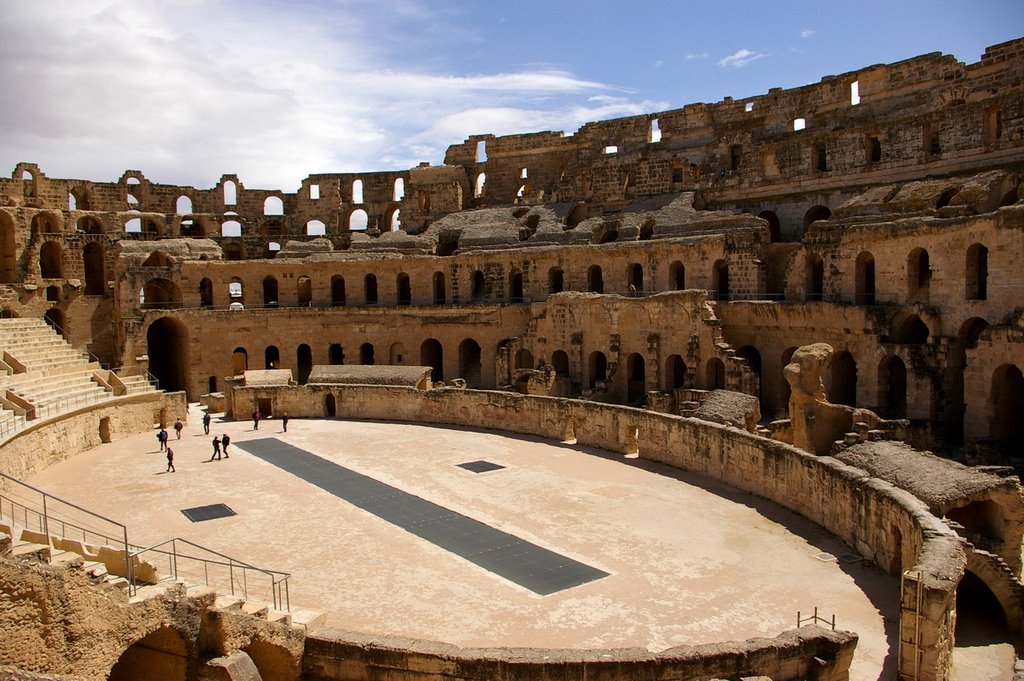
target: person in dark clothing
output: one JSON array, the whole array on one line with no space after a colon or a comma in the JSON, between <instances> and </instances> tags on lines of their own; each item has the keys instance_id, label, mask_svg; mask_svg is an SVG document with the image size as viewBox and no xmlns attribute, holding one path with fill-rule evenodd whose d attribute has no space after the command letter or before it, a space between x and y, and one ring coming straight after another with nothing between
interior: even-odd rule
<instances>
[{"instance_id":1,"label":"person in dark clothing","mask_svg":"<svg viewBox=\"0 0 1024 681\"><path fill-rule=\"evenodd\" d=\"M228 451L228 447L230 443L230 438L227 434L223 434L221 439L223 451L224 459L229 458Z\"/></svg>"},{"instance_id":2,"label":"person in dark clothing","mask_svg":"<svg viewBox=\"0 0 1024 681\"><path fill-rule=\"evenodd\" d=\"M288 424L289 417L287 412L284 412L281 417L283 432L287 432Z\"/></svg>"},{"instance_id":3,"label":"person in dark clothing","mask_svg":"<svg viewBox=\"0 0 1024 681\"><path fill-rule=\"evenodd\" d=\"M221 441L219 437L215 436L212 442L213 448L213 453L209 461L221 460Z\"/></svg>"},{"instance_id":4,"label":"person in dark clothing","mask_svg":"<svg viewBox=\"0 0 1024 681\"><path fill-rule=\"evenodd\" d=\"M167 447L168 433L162 426L156 436L158 440L160 447L160 451L164 451Z\"/></svg>"},{"instance_id":5,"label":"person in dark clothing","mask_svg":"<svg viewBox=\"0 0 1024 681\"><path fill-rule=\"evenodd\" d=\"M174 466L173 462L174 456L173 450L169 447L167 447L167 452L166 456L167 460L167 468L164 472L176 472Z\"/></svg>"},{"instance_id":6,"label":"person in dark clothing","mask_svg":"<svg viewBox=\"0 0 1024 681\"><path fill-rule=\"evenodd\" d=\"M204 434L209 434L209 430L211 421L211 417L208 412L204 414L202 421L204 430Z\"/></svg>"},{"instance_id":7,"label":"person in dark clothing","mask_svg":"<svg viewBox=\"0 0 1024 681\"><path fill-rule=\"evenodd\" d=\"M176 421L173 427L176 432L177 439L180 439L182 430L183 428L183 424L179 417Z\"/></svg>"},{"instance_id":8,"label":"person in dark clothing","mask_svg":"<svg viewBox=\"0 0 1024 681\"><path fill-rule=\"evenodd\" d=\"M253 411L252 415L253 423L253 429L258 430L259 423L260 419L260 414L258 409Z\"/></svg>"}]
</instances>

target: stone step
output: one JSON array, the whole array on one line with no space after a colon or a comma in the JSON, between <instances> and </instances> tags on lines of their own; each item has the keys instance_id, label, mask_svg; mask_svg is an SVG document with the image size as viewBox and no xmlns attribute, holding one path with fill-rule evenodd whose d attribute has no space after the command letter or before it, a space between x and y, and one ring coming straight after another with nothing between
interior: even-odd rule
<instances>
[{"instance_id":1,"label":"stone step","mask_svg":"<svg viewBox=\"0 0 1024 681\"><path fill-rule=\"evenodd\" d=\"M293 626L301 626L308 632L323 625L326 620L326 614L323 612L304 609L291 610L291 621Z\"/></svg>"}]
</instances>

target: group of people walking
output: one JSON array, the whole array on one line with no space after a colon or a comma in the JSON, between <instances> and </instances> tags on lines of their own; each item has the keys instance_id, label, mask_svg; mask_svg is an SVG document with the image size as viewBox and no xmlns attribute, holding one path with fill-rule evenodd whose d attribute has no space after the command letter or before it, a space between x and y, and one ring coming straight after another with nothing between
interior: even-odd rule
<instances>
[{"instance_id":1,"label":"group of people walking","mask_svg":"<svg viewBox=\"0 0 1024 681\"><path fill-rule=\"evenodd\" d=\"M219 436L215 436L212 441L213 453L208 461L212 461L230 458L228 452L231 439L229 435L225 433ZM166 451L167 465L165 472L175 472L174 463L174 452L168 444L169 434L162 424L156 436L160 446L160 451ZM176 439L180 440L184 424L178 417L172 427L176 435ZM210 434L211 416L207 411L202 418L204 434ZM259 410L254 410L252 415L253 421L253 429L258 430L261 415ZM286 411L281 416L282 431L287 432L289 418Z\"/></svg>"}]
</instances>

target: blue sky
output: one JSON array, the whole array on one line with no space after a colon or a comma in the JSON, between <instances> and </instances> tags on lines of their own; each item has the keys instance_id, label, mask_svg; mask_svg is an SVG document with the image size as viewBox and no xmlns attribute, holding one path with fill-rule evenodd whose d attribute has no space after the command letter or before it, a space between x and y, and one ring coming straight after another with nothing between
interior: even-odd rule
<instances>
[{"instance_id":1,"label":"blue sky","mask_svg":"<svg viewBox=\"0 0 1024 681\"><path fill-rule=\"evenodd\" d=\"M0 173L8 174L19 161L36 162L48 176L114 181L127 169L139 169L152 181L210 188L223 173L237 173L245 186L295 191L303 177L316 173L405 169L424 161L441 164L446 147L476 133L508 134L544 130L573 131L585 122L767 93L768 88L801 86L831 75L938 51L972 64L987 46L1024 35L1024 1L963 2L903 0L831 2L823 0L605 1L518 0L510 3L452 0L8 0L0 18Z\"/></svg>"}]
</instances>

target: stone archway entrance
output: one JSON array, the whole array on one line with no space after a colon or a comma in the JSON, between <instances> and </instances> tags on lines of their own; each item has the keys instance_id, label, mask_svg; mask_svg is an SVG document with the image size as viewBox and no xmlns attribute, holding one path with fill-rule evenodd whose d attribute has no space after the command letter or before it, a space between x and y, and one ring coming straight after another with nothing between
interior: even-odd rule
<instances>
[{"instance_id":1,"label":"stone archway entrance","mask_svg":"<svg viewBox=\"0 0 1024 681\"><path fill-rule=\"evenodd\" d=\"M187 369L189 365L189 332L183 323L171 317L161 317L151 324L147 332L147 342L149 361L149 370L159 382L160 389L168 391L188 390Z\"/></svg>"},{"instance_id":2,"label":"stone archway entrance","mask_svg":"<svg viewBox=\"0 0 1024 681\"><path fill-rule=\"evenodd\" d=\"M185 681L188 668L187 651L181 635L175 630L169 627L162 627L144 637L127 648L112 668L109 677L109 681Z\"/></svg>"}]
</instances>

